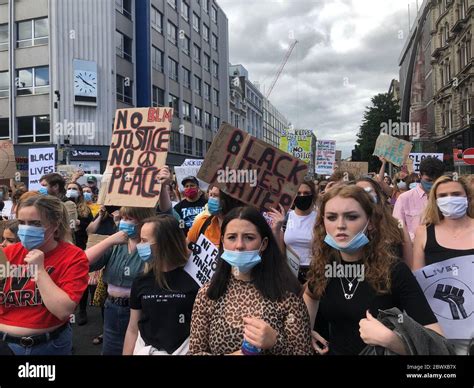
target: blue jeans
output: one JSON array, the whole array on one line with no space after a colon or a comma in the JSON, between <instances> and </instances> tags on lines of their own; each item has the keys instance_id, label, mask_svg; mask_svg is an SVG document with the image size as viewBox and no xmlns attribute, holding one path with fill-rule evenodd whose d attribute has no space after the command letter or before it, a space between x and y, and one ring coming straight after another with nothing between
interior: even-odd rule
<instances>
[{"instance_id":1,"label":"blue jeans","mask_svg":"<svg viewBox=\"0 0 474 388\"><path fill-rule=\"evenodd\" d=\"M16 355L23 355L30 356L42 355L46 356L59 355L71 355L72 351L72 327L68 324L66 328L61 332L57 338L48 341L31 347L25 347L19 344L11 343L7 343L10 348L14 353Z\"/></svg>"},{"instance_id":2,"label":"blue jeans","mask_svg":"<svg viewBox=\"0 0 474 388\"><path fill-rule=\"evenodd\" d=\"M107 299L104 308L104 321L103 340L102 355L122 355L125 336L130 317L130 308L127 306L120 306L113 303Z\"/></svg>"}]
</instances>

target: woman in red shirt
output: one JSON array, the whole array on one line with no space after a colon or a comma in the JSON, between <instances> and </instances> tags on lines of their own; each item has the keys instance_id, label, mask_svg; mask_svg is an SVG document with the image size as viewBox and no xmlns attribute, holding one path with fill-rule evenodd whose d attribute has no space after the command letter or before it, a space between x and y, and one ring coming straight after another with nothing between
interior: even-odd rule
<instances>
[{"instance_id":1,"label":"woman in red shirt","mask_svg":"<svg viewBox=\"0 0 474 388\"><path fill-rule=\"evenodd\" d=\"M51 196L35 196L20 203L18 213L20 242L6 247L4 251L7 261L6 268L8 276L0 282L0 340L4 340L16 355L71 355L72 345L72 332L69 321L87 286L89 266L84 251L66 241L70 233L66 208L60 200Z\"/></svg>"}]
</instances>

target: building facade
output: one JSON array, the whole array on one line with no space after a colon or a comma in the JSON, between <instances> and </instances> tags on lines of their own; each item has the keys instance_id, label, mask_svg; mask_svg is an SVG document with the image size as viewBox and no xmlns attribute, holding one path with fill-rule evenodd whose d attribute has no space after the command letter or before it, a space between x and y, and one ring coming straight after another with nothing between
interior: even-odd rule
<instances>
[{"instance_id":1,"label":"building facade","mask_svg":"<svg viewBox=\"0 0 474 388\"><path fill-rule=\"evenodd\" d=\"M268 143L278 148L279 146L279 141L282 131L289 126L289 122L273 105L268 99L264 98L263 103L263 115L264 119L263 126L263 140Z\"/></svg>"}]
</instances>

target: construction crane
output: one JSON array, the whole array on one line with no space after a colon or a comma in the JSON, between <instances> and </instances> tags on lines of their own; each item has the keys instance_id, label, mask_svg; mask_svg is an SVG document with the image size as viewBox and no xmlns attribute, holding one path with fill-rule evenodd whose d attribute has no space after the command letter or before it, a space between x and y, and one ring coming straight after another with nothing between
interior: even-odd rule
<instances>
[{"instance_id":1,"label":"construction crane","mask_svg":"<svg viewBox=\"0 0 474 388\"><path fill-rule=\"evenodd\" d=\"M265 96L268 99L278 80L288 60L291 55L293 50L298 42L296 39L291 45L288 50L284 58L278 69L277 73L270 87Z\"/></svg>"}]
</instances>

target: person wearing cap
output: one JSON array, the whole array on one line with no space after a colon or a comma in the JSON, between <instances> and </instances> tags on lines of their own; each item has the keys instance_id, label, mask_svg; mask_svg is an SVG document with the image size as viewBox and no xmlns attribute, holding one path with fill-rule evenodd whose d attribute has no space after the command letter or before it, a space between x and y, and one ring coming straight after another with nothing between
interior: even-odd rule
<instances>
[{"instance_id":1,"label":"person wearing cap","mask_svg":"<svg viewBox=\"0 0 474 388\"><path fill-rule=\"evenodd\" d=\"M91 175L87 177L87 184L88 186L91 190L93 195L98 195L99 191L98 187L97 186L97 178L94 176Z\"/></svg>"},{"instance_id":2,"label":"person wearing cap","mask_svg":"<svg viewBox=\"0 0 474 388\"><path fill-rule=\"evenodd\" d=\"M184 233L187 234L193 223L196 216L202 212L207 202L205 197L199 188L199 182L195 176L188 176L181 181L182 185L184 188L184 194L185 198L178 203L174 208L183 222L181 223Z\"/></svg>"}]
</instances>

